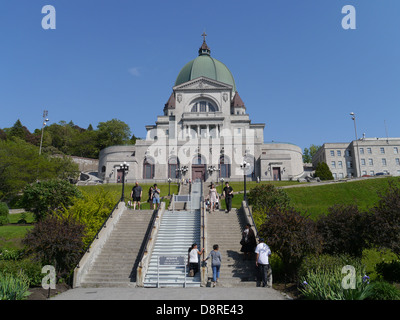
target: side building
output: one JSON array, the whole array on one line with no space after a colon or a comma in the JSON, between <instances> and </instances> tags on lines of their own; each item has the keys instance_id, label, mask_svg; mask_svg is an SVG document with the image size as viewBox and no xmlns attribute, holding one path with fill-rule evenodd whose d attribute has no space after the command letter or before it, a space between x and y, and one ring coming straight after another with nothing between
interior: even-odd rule
<instances>
[{"instance_id":1,"label":"side building","mask_svg":"<svg viewBox=\"0 0 400 320\"><path fill-rule=\"evenodd\" d=\"M312 159L314 169L318 163L325 162L330 169L335 179L339 179L355 177L381 175L387 175L400 176L400 138L364 138L347 143L324 143L322 147L315 154Z\"/></svg>"}]
</instances>

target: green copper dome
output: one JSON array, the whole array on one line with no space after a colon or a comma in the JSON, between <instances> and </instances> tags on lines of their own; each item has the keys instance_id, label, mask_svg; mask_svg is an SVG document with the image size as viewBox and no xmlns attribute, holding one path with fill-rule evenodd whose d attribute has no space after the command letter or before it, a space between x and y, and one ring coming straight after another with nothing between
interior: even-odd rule
<instances>
[{"instance_id":1,"label":"green copper dome","mask_svg":"<svg viewBox=\"0 0 400 320\"><path fill-rule=\"evenodd\" d=\"M231 72L226 66L226 65L210 56L210 50L204 40L202 45L199 50L199 56L195 59L187 63L181 70L176 79L175 86L179 85L186 82L197 78L202 76L225 83L233 87L233 92L236 92L236 87L234 79Z\"/></svg>"}]
</instances>

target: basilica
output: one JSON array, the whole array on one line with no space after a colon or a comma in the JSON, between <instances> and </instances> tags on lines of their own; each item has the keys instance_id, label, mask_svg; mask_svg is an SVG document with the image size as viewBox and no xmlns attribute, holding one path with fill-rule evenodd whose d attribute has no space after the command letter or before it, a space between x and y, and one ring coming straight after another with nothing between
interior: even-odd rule
<instances>
[{"instance_id":1,"label":"basilica","mask_svg":"<svg viewBox=\"0 0 400 320\"><path fill-rule=\"evenodd\" d=\"M211 51L206 42L206 36L203 32L203 42L198 51L198 56L183 66L177 77L170 96L163 109L163 114L158 116L155 124L145 126L148 134L144 140L137 140L136 145L112 146L101 150L99 158L99 174L105 183L115 183L122 182L123 176L128 184L137 181L144 183L199 179L207 182L234 181L243 180L244 175L250 180L262 181L271 180L295 180L304 175L301 147L288 143L264 143L264 133L265 123L253 123L250 119L247 107L238 93L233 75L226 65L211 56ZM124 173L121 166L124 162L129 169Z\"/></svg>"}]
</instances>

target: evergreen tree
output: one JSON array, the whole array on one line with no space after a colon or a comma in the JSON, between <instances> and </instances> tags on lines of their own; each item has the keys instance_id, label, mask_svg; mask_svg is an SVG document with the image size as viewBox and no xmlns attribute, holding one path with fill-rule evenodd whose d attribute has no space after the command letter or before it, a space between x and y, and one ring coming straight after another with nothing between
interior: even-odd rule
<instances>
[{"instance_id":1,"label":"evergreen tree","mask_svg":"<svg viewBox=\"0 0 400 320\"><path fill-rule=\"evenodd\" d=\"M322 180L332 180L334 179L332 173L329 168L327 164L324 162L319 162L317 166L315 172L315 177L319 177Z\"/></svg>"}]
</instances>

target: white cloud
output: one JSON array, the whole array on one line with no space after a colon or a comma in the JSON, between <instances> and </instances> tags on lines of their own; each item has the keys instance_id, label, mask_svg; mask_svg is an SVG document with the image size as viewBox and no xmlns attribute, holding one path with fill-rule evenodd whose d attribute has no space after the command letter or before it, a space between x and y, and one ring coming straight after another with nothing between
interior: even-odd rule
<instances>
[{"instance_id":1,"label":"white cloud","mask_svg":"<svg viewBox=\"0 0 400 320\"><path fill-rule=\"evenodd\" d=\"M139 67L133 67L128 70L130 74L137 77L140 76Z\"/></svg>"}]
</instances>

